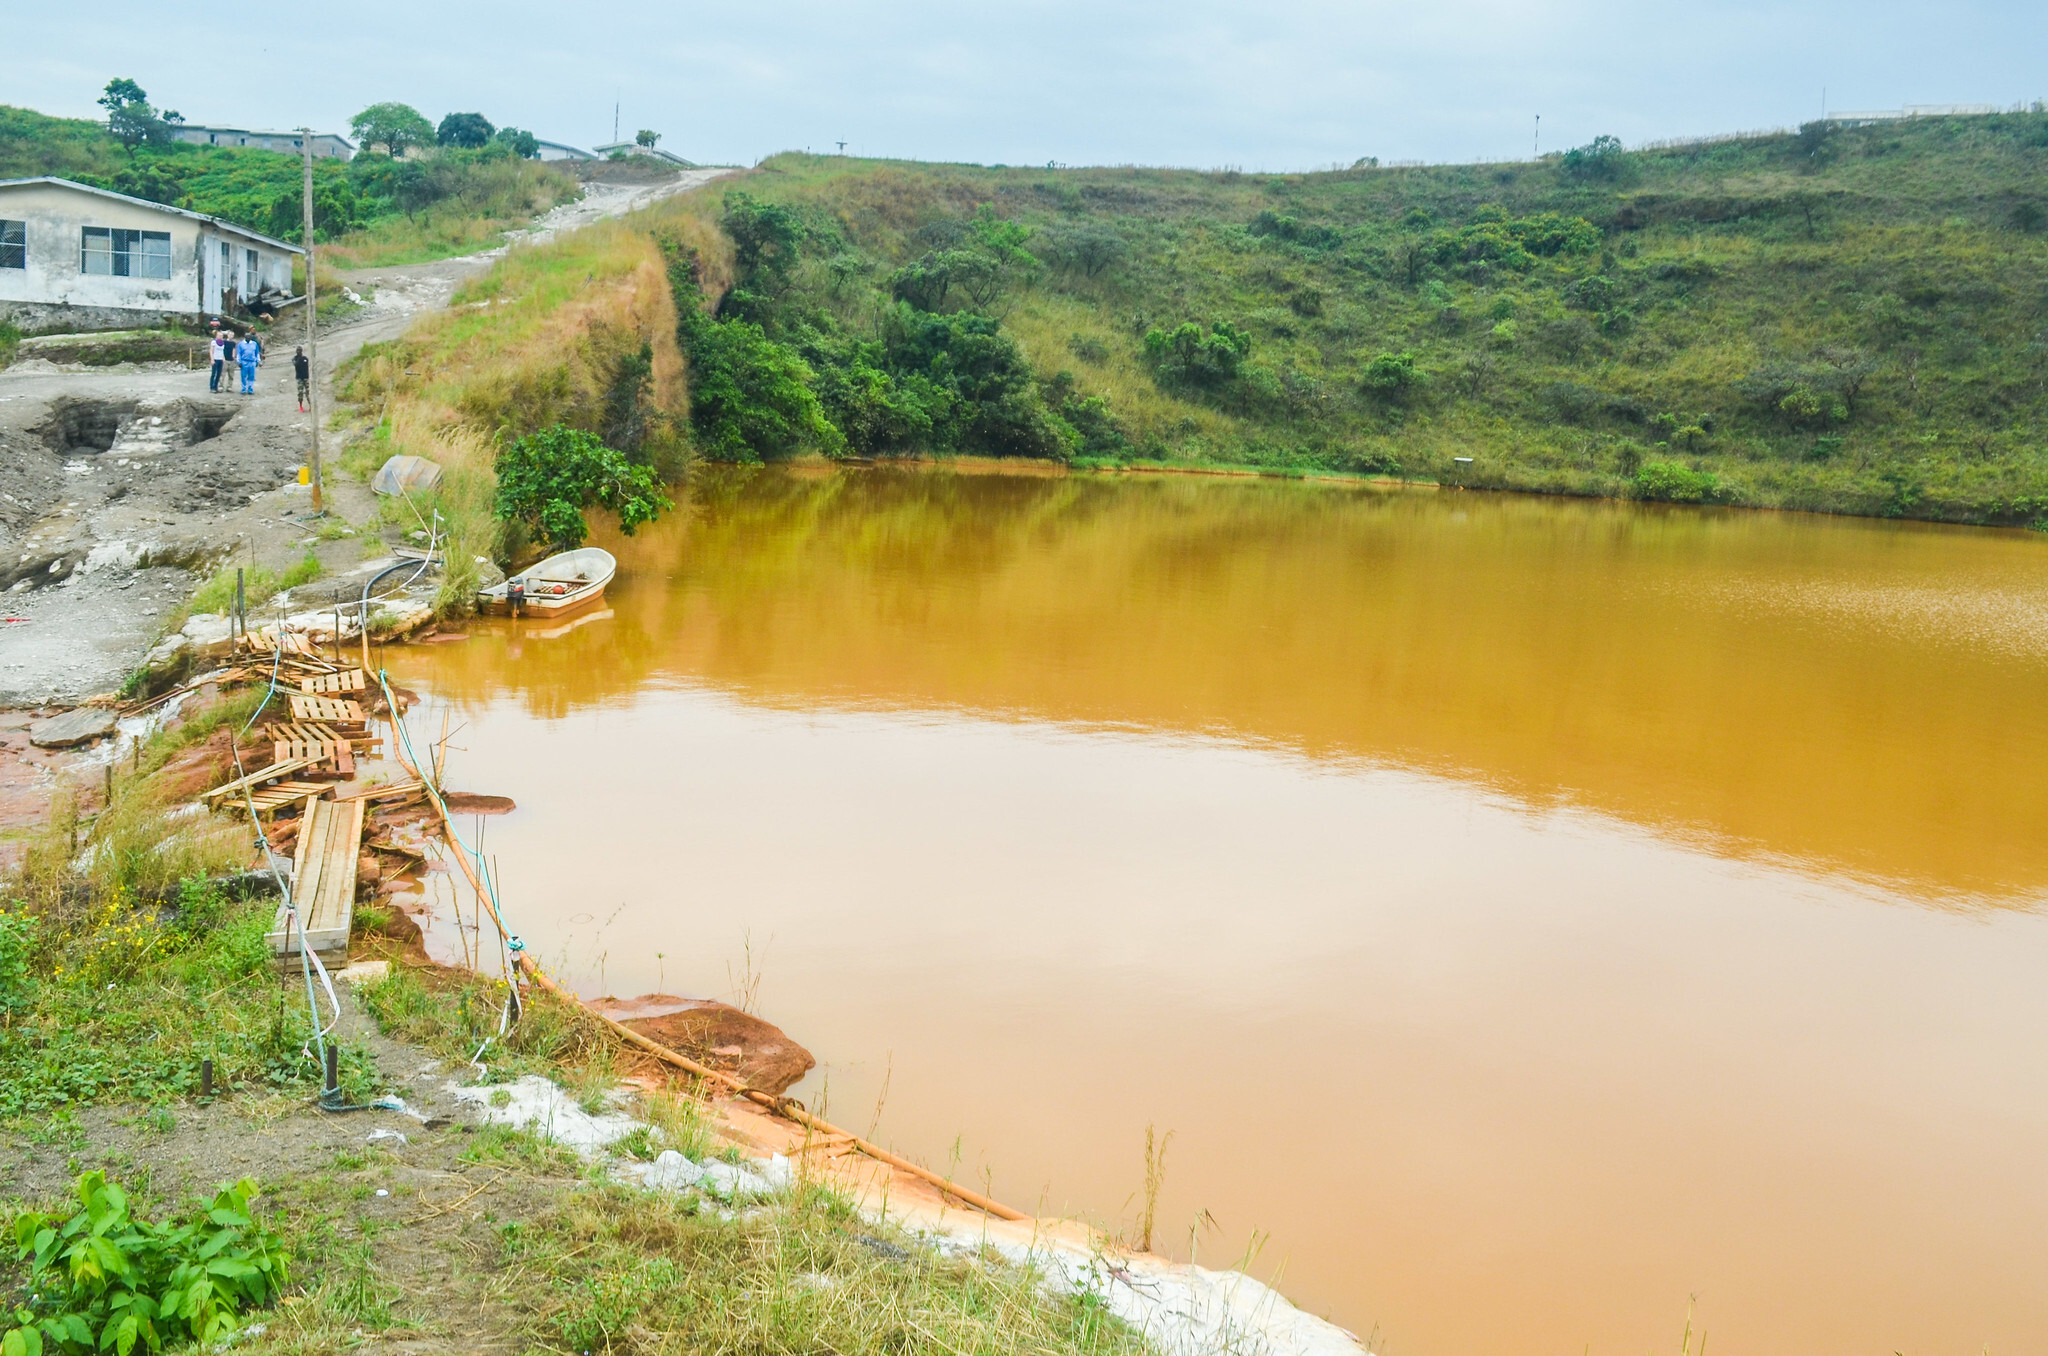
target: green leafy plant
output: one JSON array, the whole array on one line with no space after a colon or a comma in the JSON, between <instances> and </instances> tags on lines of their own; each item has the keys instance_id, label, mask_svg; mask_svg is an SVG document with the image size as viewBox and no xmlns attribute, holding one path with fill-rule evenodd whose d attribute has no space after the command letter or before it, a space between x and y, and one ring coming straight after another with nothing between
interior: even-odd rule
<instances>
[{"instance_id":1,"label":"green leafy plant","mask_svg":"<svg viewBox=\"0 0 2048 1356\"><path fill-rule=\"evenodd\" d=\"M83 1174L76 1183L77 1205L66 1215L25 1211L12 1222L18 1261L28 1264L31 1300L12 1315L12 1325L0 1339L0 1356L44 1356L44 1352L109 1352L129 1356L139 1347L152 1352L189 1341L213 1344L235 1333L245 1312L272 1303L288 1280L288 1259L281 1237L256 1220L250 1206L258 1191L249 1179L221 1189L203 1211L181 1222L156 1224L135 1217L121 1188L96 1171Z\"/></svg>"},{"instance_id":2,"label":"green leafy plant","mask_svg":"<svg viewBox=\"0 0 2048 1356\"><path fill-rule=\"evenodd\" d=\"M514 441L500 451L496 463L498 482L495 507L500 520L522 523L544 536L558 551L580 547L589 532L582 510L595 507L616 513L622 533L629 535L673 506L647 467L633 465L623 454L604 445L595 435L559 425Z\"/></svg>"},{"instance_id":3,"label":"green leafy plant","mask_svg":"<svg viewBox=\"0 0 2048 1356\"><path fill-rule=\"evenodd\" d=\"M26 913L0 909L0 1015L29 1010L32 1000L30 972L28 962L33 940L34 918Z\"/></svg>"},{"instance_id":4,"label":"green leafy plant","mask_svg":"<svg viewBox=\"0 0 2048 1356\"><path fill-rule=\"evenodd\" d=\"M1633 487L1637 498L1648 500L1678 503L1713 503L1722 496L1723 488L1717 476L1710 471L1696 471L1678 463L1666 461L1643 462L1634 475Z\"/></svg>"}]
</instances>

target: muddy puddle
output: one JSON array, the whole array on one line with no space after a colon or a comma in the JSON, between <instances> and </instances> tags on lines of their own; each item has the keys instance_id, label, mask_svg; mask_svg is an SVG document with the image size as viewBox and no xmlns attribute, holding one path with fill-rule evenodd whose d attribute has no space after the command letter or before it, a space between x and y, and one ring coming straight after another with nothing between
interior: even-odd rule
<instances>
[{"instance_id":1,"label":"muddy puddle","mask_svg":"<svg viewBox=\"0 0 2048 1356\"><path fill-rule=\"evenodd\" d=\"M2048 778L2048 543L2033 535L1863 521L1293 484L868 471L717 477L682 516L626 542L606 611L572 625L478 624L468 642L391 652L394 670L427 698L415 729L452 728L452 782L517 801L484 830L515 924L544 961L589 994L749 997L821 1061L796 1092L838 1119L1030 1210L1132 1220L1146 1126L1172 1132L1155 1243L1255 1271L1396 1354L1676 1350L1689 1301L1718 1352L2022 1350L2048 1320L2048 1060Z\"/></svg>"}]
</instances>

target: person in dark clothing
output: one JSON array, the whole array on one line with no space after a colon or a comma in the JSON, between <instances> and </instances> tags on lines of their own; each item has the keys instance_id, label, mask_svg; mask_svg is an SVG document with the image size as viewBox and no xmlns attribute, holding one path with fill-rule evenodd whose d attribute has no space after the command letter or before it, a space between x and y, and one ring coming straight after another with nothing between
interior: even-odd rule
<instances>
[{"instance_id":1,"label":"person in dark clothing","mask_svg":"<svg viewBox=\"0 0 2048 1356\"><path fill-rule=\"evenodd\" d=\"M308 409L310 376L310 363L303 347L296 348L293 360L293 368L296 380L299 412L304 412Z\"/></svg>"}]
</instances>

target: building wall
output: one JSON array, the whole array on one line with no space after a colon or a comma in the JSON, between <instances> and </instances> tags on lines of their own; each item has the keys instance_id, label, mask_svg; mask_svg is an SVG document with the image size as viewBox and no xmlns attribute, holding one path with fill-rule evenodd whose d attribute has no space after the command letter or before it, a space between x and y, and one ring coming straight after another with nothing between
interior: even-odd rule
<instances>
[{"instance_id":1,"label":"building wall","mask_svg":"<svg viewBox=\"0 0 2048 1356\"><path fill-rule=\"evenodd\" d=\"M201 222L50 184L31 184L0 190L0 219L23 221L26 226L26 269L0 268L0 302L16 301L79 307L109 307L190 313L200 311L197 247ZM92 275L81 272L81 231L86 226L168 232L171 237L171 278L161 279Z\"/></svg>"},{"instance_id":2,"label":"building wall","mask_svg":"<svg viewBox=\"0 0 2048 1356\"><path fill-rule=\"evenodd\" d=\"M299 134L291 132L267 132L242 129L186 125L177 128L173 134L177 140L198 144L211 144L232 147L249 147L296 155L301 153ZM337 134L313 134L312 148L315 158L351 159L355 151Z\"/></svg>"},{"instance_id":3,"label":"building wall","mask_svg":"<svg viewBox=\"0 0 2048 1356\"><path fill-rule=\"evenodd\" d=\"M291 289L292 255L214 228L188 217L50 184L28 184L0 190L0 218L26 223L26 269L0 268L0 311L16 314L35 328L96 328L109 313L128 312L119 324L134 325L162 315L193 316L220 310L224 292L243 293L248 249L257 250L257 280L288 294ZM88 274L81 271L81 231L88 226L163 232L171 237L171 277L164 279ZM202 277L202 254L208 257L207 275L217 272L220 242L228 244L230 270L224 278ZM52 313L73 312L75 324L51 320Z\"/></svg>"}]
</instances>

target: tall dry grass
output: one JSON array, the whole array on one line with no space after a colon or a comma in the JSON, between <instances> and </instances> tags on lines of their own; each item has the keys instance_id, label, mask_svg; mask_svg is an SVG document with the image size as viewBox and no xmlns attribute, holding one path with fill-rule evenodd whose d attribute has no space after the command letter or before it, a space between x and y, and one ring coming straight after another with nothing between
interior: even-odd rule
<instances>
[{"instance_id":1,"label":"tall dry grass","mask_svg":"<svg viewBox=\"0 0 2048 1356\"><path fill-rule=\"evenodd\" d=\"M654 417L647 451L655 467L673 478L687 462L688 385L684 358L676 343L676 309L655 231L696 248L708 290L732 285L731 250L715 227L715 209L685 197L625 219L600 223L539 246L516 249L454 295L449 309L423 317L401 340L367 347L342 377L341 397L378 424L370 456L342 458L342 466L362 475L393 453L427 457L445 468L441 486L415 507L447 537L449 563L438 604L447 612L462 610L474 592L479 556L510 560L523 544L502 534L492 514L497 449L506 442L557 423L601 433L606 403L624 363L647 350L652 366L643 401Z\"/></svg>"}]
</instances>

